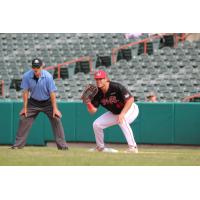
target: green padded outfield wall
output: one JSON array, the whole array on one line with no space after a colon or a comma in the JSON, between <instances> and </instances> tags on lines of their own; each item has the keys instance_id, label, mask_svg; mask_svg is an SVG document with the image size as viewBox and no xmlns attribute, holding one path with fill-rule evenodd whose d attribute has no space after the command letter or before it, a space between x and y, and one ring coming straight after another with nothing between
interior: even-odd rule
<instances>
[{"instance_id":1,"label":"green padded outfield wall","mask_svg":"<svg viewBox=\"0 0 200 200\"><path fill-rule=\"evenodd\" d=\"M174 140L174 104L172 103L141 103L139 104L140 114L141 112L140 120L141 124L140 125L141 143L156 144L173 144Z\"/></svg>"},{"instance_id":2,"label":"green padded outfield wall","mask_svg":"<svg viewBox=\"0 0 200 200\"><path fill-rule=\"evenodd\" d=\"M13 104L9 102L0 102L0 134L0 144L11 144L13 140Z\"/></svg>"},{"instance_id":3,"label":"green padded outfield wall","mask_svg":"<svg viewBox=\"0 0 200 200\"><path fill-rule=\"evenodd\" d=\"M177 144L200 145L200 122L199 118L200 108L200 103L137 103L139 107L140 111L139 115L135 122L131 124L137 144ZM84 104L78 102L76 103L72 103L58 102L58 106L61 111L63 116L62 119L65 134L67 141L82 142L95 142L95 139L92 126L94 120L106 111L101 106L97 113L93 115L89 114ZM0 101L1 120L0 133L0 144L13 144L19 121L19 113L22 107L22 102ZM40 113L33 125L28 136L27 144L32 145L45 145L46 142L50 141L54 141L54 137L49 120L43 113ZM117 126L113 126L105 129L105 142L127 143L121 129Z\"/></svg>"},{"instance_id":4,"label":"green padded outfield wall","mask_svg":"<svg viewBox=\"0 0 200 200\"><path fill-rule=\"evenodd\" d=\"M200 104L198 103L181 104L179 103L175 104L175 112L174 119L175 117L174 136L174 143L177 144L190 144L199 145L200 143Z\"/></svg>"},{"instance_id":5,"label":"green padded outfield wall","mask_svg":"<svg viewBox=\"0 0 200 200\"><path fill-rule=\"evenodd\" d=\"M81 103L76 103L75 111L76 115L75 121L76 120L75 124L76 124L75 128L76 136L76 141L91 142L95 142L95 139L92 126L93 122L96 118L98 116L102 113L100 110L95 114L93 115L89 114L86 108L86 106Z\"/></svg>"}]
</instances>

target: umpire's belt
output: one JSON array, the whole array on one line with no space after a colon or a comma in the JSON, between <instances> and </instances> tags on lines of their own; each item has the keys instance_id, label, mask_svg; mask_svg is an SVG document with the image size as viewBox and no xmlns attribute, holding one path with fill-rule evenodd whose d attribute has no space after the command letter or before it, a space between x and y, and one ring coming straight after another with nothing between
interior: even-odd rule
<instances>
[{"instance_id":1,"label":"umpire's belt","mask_svg":"<svg viewBox=\"0 0 200 200\"><path fill-rule=\"evenodd\" d=\"M50 99L50 98L46 100L39 101L31 97L30 96L30 100L36 103L45 103L51 100Z\"/></svg>"}]
</instances>

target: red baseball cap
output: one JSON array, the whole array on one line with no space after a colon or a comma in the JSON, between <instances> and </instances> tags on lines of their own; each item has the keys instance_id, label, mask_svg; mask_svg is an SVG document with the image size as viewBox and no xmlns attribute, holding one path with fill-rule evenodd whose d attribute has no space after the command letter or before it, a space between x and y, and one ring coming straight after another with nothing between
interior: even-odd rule
<instances>
[{"instance_id":1,"label":"red baseball cap","mask_svg":"<svg viewBox=\"0 0 200 200\"><path fill-rule=\"evenodd\" d=\"M95 72L94 75L94 79L102 79L107 77L107 76L106 72L102 70L99 70Z\"/></svg>"}]
</instances>

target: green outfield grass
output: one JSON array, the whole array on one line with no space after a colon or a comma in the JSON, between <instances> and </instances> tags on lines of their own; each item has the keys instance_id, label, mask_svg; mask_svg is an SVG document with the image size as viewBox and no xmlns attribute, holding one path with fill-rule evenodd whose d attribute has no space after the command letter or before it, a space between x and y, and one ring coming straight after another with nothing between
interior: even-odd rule
<instances>
[{"instance_id":1,"label":"green outfield grass","mask_svg":"<svg viewBox=\"0 0 200 200\"><path fill-rule=\"evenodd\" d=\"M170 146L139 146L139 154L126 154L122 152L126 149L121 147L115 147L121 152L115 154L107 153L100 153L88 152L88 147L78 146L72 146L69 151L62 151L58 150L54 147L25 147L24 149L16 150L12 150L7 146L0 146L0 165L3 166L200 166L200 147Z\"/></svg>"}]
</instances>

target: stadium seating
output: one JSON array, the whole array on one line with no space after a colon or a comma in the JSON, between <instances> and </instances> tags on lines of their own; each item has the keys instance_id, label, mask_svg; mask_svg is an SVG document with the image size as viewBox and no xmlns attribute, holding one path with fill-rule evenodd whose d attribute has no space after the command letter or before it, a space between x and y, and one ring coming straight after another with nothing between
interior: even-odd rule
<instances>
[{"instance_id":1,"label":"stadium seating","mask_svg":"<svg viewBox=\"0 0 200 200\"><path fill-rule=\"evenodd\" d=\"M0 33L0 80L4 80L5 99L21 99L21 92L19 90L20 81L24 72L30 69L30 64L33 57L39 57L44 60L46 66L52 66L83 56L91 56L93 60L93 68L106 70L113 81L118 81L127 86L134 95L138 101L146 101L145 97L149 91L155 91L158 96L158 101L179 101L186 96L199 91L200 81L200 41L192 42L185 41L178 44L177 48L173 48L171 38L168 38L169 46L159 49L159 39L151 41L147 46L147 55L142 53L144 46L138 45L122 50L118 52L117 61L114 65L111 62L111 49L135 41L135 39L125 39L122 33L114 34L116 33L83 33L43 33L45 34L37 33ZM70 101L80 101L79 98L84 85L93 81L91 77L89 65L89 61L81 61L67 67L63 66L61 69L61 80L57 81L57 70L51 70L49 71L54 77L58 90L57 98L61 100Z\"/></svg>"}]
</instances>

